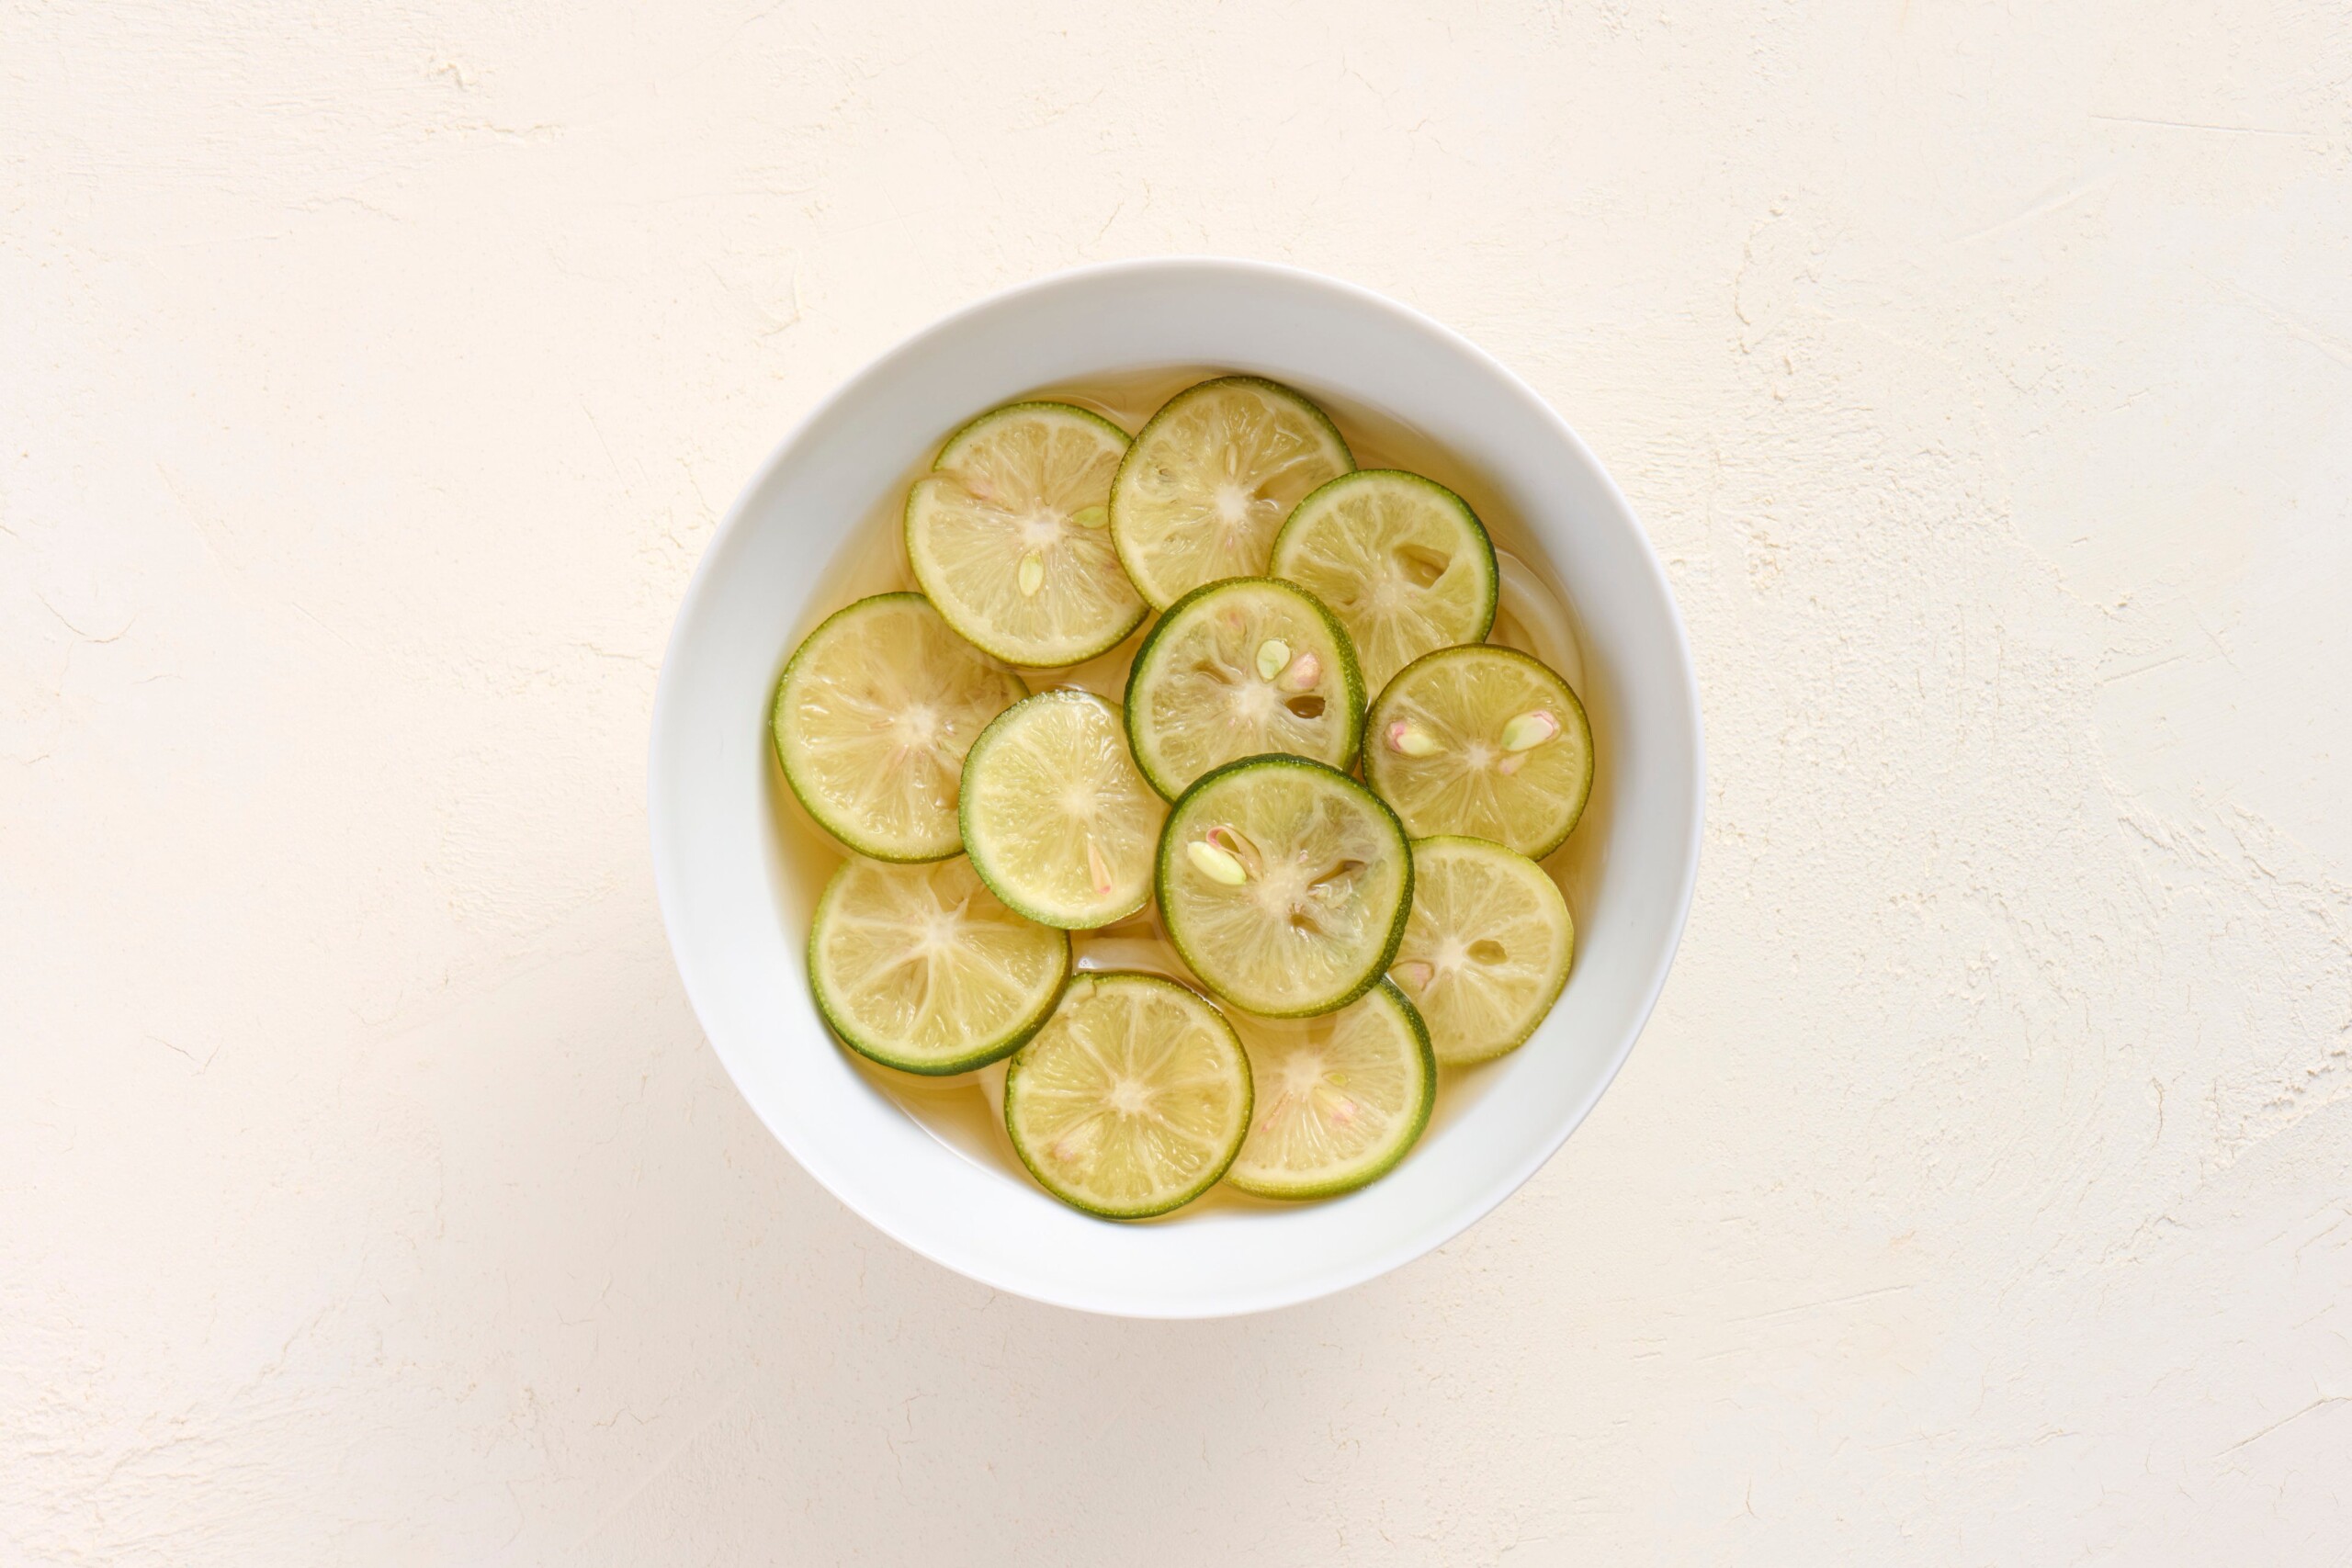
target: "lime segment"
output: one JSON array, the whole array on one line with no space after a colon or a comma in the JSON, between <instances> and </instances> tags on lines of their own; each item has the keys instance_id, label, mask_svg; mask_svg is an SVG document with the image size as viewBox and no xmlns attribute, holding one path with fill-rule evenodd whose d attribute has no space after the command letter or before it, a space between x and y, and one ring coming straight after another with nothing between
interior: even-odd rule
<instances>
[{"instance_id":1,"label":"lime segment","mask_svg":"<svg viewBox=\"0 0 2352 1568\"><path fill-rule=\"evenodd\" d=\"M1485 840L1440 836L1413 842L1414 890L1411 914L1389 976L1419 1009L1440 1063L1458 1066L1503 1055L1524 1042L1554 1005L1568 978L1574 946L1574 921L1557 885L1536 863Z\"/></svg>"},{"instance_id":2,"label":"lime segment","mask_svg":"<svg viewBox=\"0 0 2352 1568\"><path fill-rule=\"evenodd\" d=\"M1256 1101L1248 1138L1225 1179L1257 1196L1295 1200L1331 1196L1364 1186L1394 1167L1423 1132L1434 1103L1437 1065L1420 1018L1394 985L1385 981L1353 1003L1322 1018L1286 1021L1237 1017L1233 1021L1250 1058Z\"/></svg>"},{"instance_id":3,"label":"lime segment","mask_svg":"<svg viewBox=\"0 0 2352 1568\"><path fill-rule=\"evenodd\" d=\"M1164 1213L1197 1197L1226 1172L1249 1129L1252 1095L1249 1061L1230 1025L1212 1006L1188 988L1154 976L1111 972L1074 977L1050 1020L1010 1063L1004 1090L1004 1121L1016 1153L1043 1187L1067 1203L1102 1216L1134 1220Z\"/></svg>"},{"instance_id":4,"label":"lime segment","mask_svg":"<svg viewBox=\"0 0 2352 1568\"><path fill-rule=\"evenodd\" d=\"M1068 936L1015 915L991 894L961 858L928 864L898 866L854 858L837 870L820 900L809 938L808 967L817 1007L839 1038L859 1052L891 1067L926 1075L956 1074L1009 1054L1041 1025L1054 1005L1072 964Z\"/></svg>"},{"instance_id":5,"label":"lime segment","mask_svg":"<svg viewBox=\"0 0 2352 1568\"><path fill-rule=\"evenodd\" d=\"M984 731L967 759L960 784L963 839L978 874L1009 907L1044 925L1090 930L1134 914L1148 898L1158 839L1167 808L1133 764L1116 707L1090 693L1057 689L1035 695L1005 711Z\"/></svg>"},{"instance_id":6,"label":"lime segment","mask_svg":"<svg viewBox=\"0 0 2352 1568\"><path fill-rule=\"evenodd\" d=\"M933 471L911 486L905 515L905 546L917 580L948 623L978 647L1012 664L1062 667L1085 660L1117 644L1139 622L1145 608L1120 565L1106 525L1109 487L1128 443L1124 431L1097 415L1068 404L1025 401L997 410L967 425L946 443Z\"/></svg>"},{"instance_id":7,"label":"lime segment","mask_svg":"<svg viewBox=\"0 0 2352 1568\"><path fill-rule=\"evenodd\" d=\"M1193 588L1223 578L1263 574L1275 534L1298 500L1354 465L1341 435L1319 409L1291 389L1256 378L1232 377L1204 382L1176 395L1154 415L1128 450L1111 489L1109 515L1118 554L1136 589L1156 607L1165 607Z\"/></svg>"},{"instance_id":8,"label":"lime segment","mask_svg":"<svg viewBox=\"0 0 2352 1568\"><path fill-rule=\"evenodd\" d=\"M1281 756L1245 759L1213 771L1193 784L1171 809L1159 847L1158 899L1168 939L1209 990L1240 1009L1270 1017L1297 1017L1333 1011L1371 988L1393 955L1409 909L1411 867L1404 834L1393 813L1354 779L1317 761Z\"/></svg>"},{"instance_id":9,"label":"lime segment","mask_svg":"<svg viewBox=\"0 0 2352 1568\"><path fill-rule=\"evenodd\" d=\"M1446 487L1417 475L1393 470L1361 470L1329 481L1301 502L1277 536L1270 569L1272 575L1305 586L1330 607L1350 633L1370 687L1377 692L1403 666L1436 649L1483 640L1494 622L1498 580L1495 553L1483 526L1468 505Z\"/></svg>"},{"instance_id":10,"label":"lime segment","mask_svg":"<svg viewBox=\"0 0 2352 1568\"><path fill-rule=\"evenodd\" d=\"M1366 778L1416 837L1468 833L1538 859L1555 851L1575 827L1589 799L1594 765L1591 733L1581 704L1556 673L1525 653L1478 644L1427 654L1397 674L1374 705L1363 750Z\"/></svg>"},{"instance_id":11,"label":"lime segment","mask_svg":"<svg viewBox=\"0 0 2352 1568\"><path fill-rule=\"evenodd\" d=\"M1329 611L1302 588L1268 579L1244 577L1205 585L1182 597L1159 618L1136 656L1126 688L1126 724L1136 762L1155 788L1171 799L1209 769L1240 757L1283 751L1344 767L1353 760L1360 735L1365 694L1348 637Z\"/></svg>"},{"instance_id":12,"label":"lime segment","mask_svg":"<svg viewBox=\"0 0 2352 1568\"><path fill-rule=\"evenodd\" d=\"M957 636L922 595L901 592L860 600L824 621L796 650L780 681L772 722L776 750L787 783L818 823L855 852L884 861L912 862L945 858L961 848L957 817L958 781L965 753L989 720L1027 694L1017 676Z\"/></svg>"}]
</instances>

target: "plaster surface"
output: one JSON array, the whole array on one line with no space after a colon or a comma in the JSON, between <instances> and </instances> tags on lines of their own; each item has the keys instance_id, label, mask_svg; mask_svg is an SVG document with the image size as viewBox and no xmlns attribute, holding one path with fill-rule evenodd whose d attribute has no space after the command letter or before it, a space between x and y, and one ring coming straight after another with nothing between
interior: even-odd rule
<instances>
[{"instance_id":1,"label":"plaster surface","mask_svg":"<svg viewBox=\"0 0 2352 1568\"><path fill-rule=\"evenodd\" d=\"M940 6L859 4L3 4L0 60L0 1561L28 1563L2344 1563L2352 1529L2352 16L2323 4L1647 4ZM845 1213L761 1133L700 1038L670 966L648 882L641 748L668 617L719 510L794 418L871 355L958 302L1075 262L1174 251L1269 256L1343 276L1420 306L1497 351L1580 428L1645 518L1690 625L1710 730L1711 817L1695 915L1658 1016L1596 1115L1527 1190L1442 1253L1333 1301L1241 1322L1128 1325L1005 1300L904 1253Z\"/></svg>"}]
</instances>

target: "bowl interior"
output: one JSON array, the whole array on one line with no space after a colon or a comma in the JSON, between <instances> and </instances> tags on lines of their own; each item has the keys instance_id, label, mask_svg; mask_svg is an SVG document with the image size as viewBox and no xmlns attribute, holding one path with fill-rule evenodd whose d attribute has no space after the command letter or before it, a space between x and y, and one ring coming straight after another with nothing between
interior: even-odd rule
<instances>
[{"instance_id":1,"label":"bowl interior","mask_svg":"<svg viewBox=\"0 0 2352 1568\"><path fill-rule=\"evenodd\" d=\"M756 1112L800 1162L844 1202L905 1245L990 1286L1074 1307L1143 1316L1196 1316L1255 1310L1308 1299L1373 1277L1457 1235L1532 1173L1586 1114L1629 1051L1669 965L1695 875L1702 767L1688 649L1660 570L1626 502L1558 416L1492 359L1423 317L1361 290L1287 269L1230 261L1121 264L1051 277L969 308L901 345L851 380L780 446L721 525L683 605L660 679L649 780L657 881L666 923L691 999L721 1059ZM927 1130L830 1039L808 998L804 962L808 847L777 795L765 726L773 682L812 612L844 595L829 562L944 434L974 412L1037 389L1193 364L1268 375L1339 406L1358 427L1416 431L1453 463L1443 478L1533 548L1575 608L1598 756L1594 803L1570 846L1566 879L1579 933L1577 965L1562 1000L1527 1046L1480 1072L1396 1171L1356 1195L1302 1207L1228 1203L1159 1224L1116 1225L1065 1209L1011 1169L969 1157Z\"/></svg>"}]
</instances>

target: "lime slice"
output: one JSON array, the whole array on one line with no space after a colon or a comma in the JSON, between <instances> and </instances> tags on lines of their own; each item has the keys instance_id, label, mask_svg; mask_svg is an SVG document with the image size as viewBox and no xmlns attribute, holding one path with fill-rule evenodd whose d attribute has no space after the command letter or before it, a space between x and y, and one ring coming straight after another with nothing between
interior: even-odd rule
<instances>
[{"instance_id":1,"label":"lime slice","mask_svg":"<svg viewBox=\"0 0 2352 1568\"><path fill-rule=\"evenodd\" d=\"M1420 476L1395 470L1362 470L1331 480L1302 501L1276 536L1270 573L1306 587L1330 607L1349 631L1368 683L1376 691L1412 660L1441 648L1482 641L1493 624L1498 602L1498 566L1489 537L1470 507L1452 491Z\"/></svg>"},{"instance_id":2,"label":"lime slice","mask_svg":"<svg viewBox=\"0 0 2352 1568\"><path fill-rule=\"evenodd\" d=\"M1533 861L1482 839L1451 836L1417 840L1412 846L1415 877L1411 916L1389 976L1420 1010L1439 1062L1457 1066L1501 1055L1524 1042L1555 1002L1569 976L1575 930L1566 900L1554 880Z\"/></svg>"},{"instance_id":3,"label":"lime slice","mask_svg":"<svg viewBox=\"0 0 2352 1568\"><path fill-rule=\"evenodd\" d=\"M1288 1021L1238 1018L1234 1024L1249 1055L1256 1103L1248 1137L1225 1179L1232 1185L1255 1195L1283 1200L1333 1196L1363 1187L1392 1168L1419 1138L1433 1109L1437 1075L1429 1035L1410 1002L1385 980L1348 1007L1319 1018Z\"/></svg>"},{"instance_id":4,"label":"lime slice","mask_svg":"<svg viewBox=\"0 0 2352 1568\"><path fill-rule=\"evenodd\" d=\"M1321 410L1288 388L1257 378L1231 377L1201 383L1176 395L1146 423L1122 462L1111 491L1110 517L1117 552L1136 589L1156 607L1165 608L1194 587L1224 578L1264 573L1274 535L1299 499L1354 466L1343 439Z\"/></svg>"},{"instance_id":5,"label":"lime slice","mask_svg":"<svg viewBox=\"0 0 2352 1568\"><path fill-rule=\"evenodd\" d=\"M1390 809L1355 780L1320 762L1279 756L1244 759L1213 771L1195 783L1173 807L1160 839L1157 900L1170 942L1208 988L1237 1007L1269 1017L1298 1017L1332 1011L1363 994L1388 966L1409 911L1412 870L1404 832Z\"/></svg>"},{"instance_id":6,"label":"lime slice","mask_svg":"<svg viewBox=\"0 0 2352 1568\"><path fill-rule=\"evenodd\" d=\"M1204 1192L1229 1167L1249 1129L1253 1093L1248 1059L1231 1027L1216 1010L1190 989L1156 976L1114 972L1074 976L1052 1017L1009 1065L1004 1091L1004 1123L1023 1164L1049 1192L1071 1205L1108 1218L1137 1219L1168 1213Z\"/></svg>"},{"instance_id":7,"label":"lime slice","mask_svg":"<svg viewBox=\"0 0 2352 1568\"><path fill-rule=\"evenodd\" d=\"M958 852L957 793L963 757L987 723L1027 693L1017 676L957 636L922 594L899 592L864 599L833 615L806 638L786 667L772 718L776 750L788 784L817 822L851 849L876 859L903 863L941 859Z\"/></svg>"},{"instance_id":8,"label":"lime slice","mask_svg":"<svg viewBox=\"0 0 2352 1568\"><path fill-rule=\"evenodd\" d=\"M1424 656L1397 674L1374 705L1363 749L1365 775L1416 837L1463 833L1490 840L1537 860L1555 850L1573 829L1589 798L1593 773L1593 741L1582 705L1555 671L1523 653L1491 645L1449 648Z\"/></svg>"},{"instance_id":9,"label":"lime slice","mask_svg":"<svg viewBox=\"0 0 2352 1568\"><path fill-rule=\"evenodd\" d=\"M904 522L907 552L918 582L950 625L977 646L1008 662L1027 666L1066 666L1094 657L1120 642L1140 620L1145 609L1120 565L1106 525L1109 486L1129 443L1123 430L1091 412L1060 402L1023 402L999 409L963 427L944 447L932 472L910 487Z\"/></svg>"},{"instance_id":10,"label":"lime slice","mask_svg":"<svg viewBox=\"0 0 2352 1568\"><path fill-rule=\"evenodd\" d=\"M819 901L809 937L808 967L817 1007L835 1033L859 1053L892 1067L929 1076L960 1073L1005 1055L1035 1032L1051 1011L1072 966L1068 934L1033 923L1003 906L961 858L930 864L893 865L853 858L835 873Z\"/></svg>"},{"instance_id":11,"label":"lime slice","mask_svg":"<svg viewBox=\"0 0 2352 1568\"><path fill-rule=\"evenodd\" d=\"M1209 769L1240 757L1279 752L1308 757L1343 768L1353 760L1360 737L1365 693L1348 637L1331 613L1303 589L1270 578L1227 580L1194 590L1168 609L1147 637L1131 666L1126 692L1126 728L1136 761L1155 788L1171 799Z\"/></svg>"},{"instance_id":12,"label":"lime slice","mask_svg":"<svg viewBox=\"0 0 2352 1568\"><path fill-rule=\"evenodd\" d=\"M1068 929L1089 929L1111 923L1140 909L1149 896L1157 841L1167 807L1134 766L1114 705L1085 691L1055 690L1030 697L1004 712L980 735L967 757L960 786L963 840L978 875L1012 909L1042 924Z\"/></svg>"}]
</instances>

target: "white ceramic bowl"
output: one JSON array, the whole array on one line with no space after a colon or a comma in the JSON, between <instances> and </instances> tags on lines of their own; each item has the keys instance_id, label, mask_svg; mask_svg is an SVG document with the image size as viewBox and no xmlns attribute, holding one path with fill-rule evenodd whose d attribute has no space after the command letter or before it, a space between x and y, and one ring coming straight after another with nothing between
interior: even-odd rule
<instances>
[{"instance_id":1,"label":"white ceramic bowl","mask_svg":"<svg viewBox=\"0 0 2352 1568\"><path fill-rule=\"evenodd\" d=\"M871 1224L917 1252L992 1287L1080 1309L1146 1317L1209 1317L1318 1298L1399 1266L1459 1234L1527 1180L1588 1113L1626 1057L1666 978L1693 890L1702 811L1702 732L1690 653L1662 571L1624 498L1568 426L1528 387L1477 347L1417 312L1356 288L1285 267L1224 260L1170 259L1090 267L1021 287L959 311L883 355L819 406L774 453L720 526L682 604L661 674L650 749L650 808L660 903L690 999L728 1071L766 1126L818 1180ZM904 1112L831 1041L808 998L799 891L786 883L784 806L770 759L767 720L773 686L836 547L945 434L973 413L1041 387L1172 364L1264 373L1340 404L1401 420L1452 453L1487 499L1516 513L1575 606L1598 753L1596 789L1567 878L1579 939L1572 981L1550 1018L1390 1175L1356 1195L1297 1208L1232 1207L1144 1226L1102 1222L1061 1206L1023 1178L959 1152Z\"/></svg>"}]
</instances>

